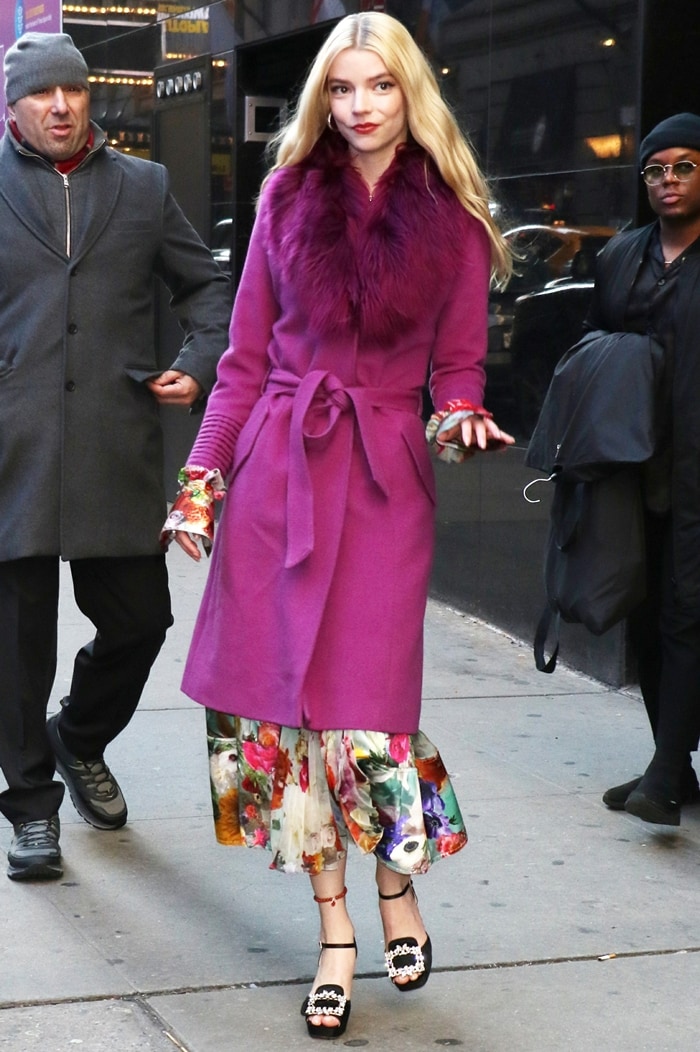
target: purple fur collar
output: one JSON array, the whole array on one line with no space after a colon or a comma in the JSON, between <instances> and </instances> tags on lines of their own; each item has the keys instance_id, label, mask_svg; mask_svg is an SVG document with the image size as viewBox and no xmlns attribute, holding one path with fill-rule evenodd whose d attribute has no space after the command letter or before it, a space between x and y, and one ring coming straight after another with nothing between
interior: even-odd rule
<instances>
[{"instance_id":1,"label":"purple fur collar","mask_svg":"<svg viewBox=\"0 0 700 1052\"><path fill-rule=\"evenodd\" d=\"M391 346L424 315L435 316L451 285L471 219L426 156L424 150L414 145L398 148L394 161L376 186L374 199L370 204L366 186L350 162L346 151L337 149L324 137L304 164L278 171L268 187L270 248L285 281L291 282L308 312L310 325L317 335L338 334L339 329L357 330L361 338Z\"/></svg>"}]
</instances>

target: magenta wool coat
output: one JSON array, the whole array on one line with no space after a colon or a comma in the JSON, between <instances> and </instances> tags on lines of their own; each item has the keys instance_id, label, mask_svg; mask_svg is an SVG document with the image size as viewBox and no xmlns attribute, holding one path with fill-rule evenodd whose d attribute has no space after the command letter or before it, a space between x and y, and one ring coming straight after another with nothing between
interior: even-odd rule
<instances>
[{"instance_id":1,"label":"magenta wool coat","mask_svg":"<svg viewBox=\"0 0 700 1052\"><path fill-rule=\"evenodd\" d=\"M421 416L421 390L429 373L432 398L439 408L451 397L483 401L490 249L484 226L467 214L418 146L401 148L372 195L345 156L323 141L305 164L277 171L265 188L234 307L229 342L189 464L221 469L229 484L183 681L184 692L212 709L295 727L414 733L418 728L422 684L423 624L434 543L435 484Z\"/></svg>"}]
</instances>

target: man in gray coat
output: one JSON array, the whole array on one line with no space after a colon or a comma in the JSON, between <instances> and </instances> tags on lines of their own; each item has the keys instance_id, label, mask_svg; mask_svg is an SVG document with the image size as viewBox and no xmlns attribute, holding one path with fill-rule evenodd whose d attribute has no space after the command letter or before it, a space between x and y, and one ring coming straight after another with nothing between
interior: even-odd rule
<instances>
[{"instance_id":1,"label":"man in gray coat","mask_svg":"<svg viewBox=\"0 0 700 1052\"><path fill-rule=\"evenodd\" d=\"M170 194L164 167L113 151L89 116L88 69L69 35L27 33L7 51L4 66L9 119L0 146L0 674L0 764L8 787L0 793L0 811L14 826L7 874L13 879L56 878L62 874L58 813L65 787L53 777L58 768L80 815L99 829L119 829L127 819L127 808L116 780L104 761L104 749L129 722L172 619L166 569L158 538L166 508L159 405L195 406L213 386L218 358L226 346L230 304L228 282ZM56 668L59 559L69 561L77 605L96 627L95 638L76 654L70 691L59 712L46 723L46 710ZM172 309L185 333L183 346L169 370L157 367L154 340L154 275L169 288Z\"/></svg>"}]
</instances>

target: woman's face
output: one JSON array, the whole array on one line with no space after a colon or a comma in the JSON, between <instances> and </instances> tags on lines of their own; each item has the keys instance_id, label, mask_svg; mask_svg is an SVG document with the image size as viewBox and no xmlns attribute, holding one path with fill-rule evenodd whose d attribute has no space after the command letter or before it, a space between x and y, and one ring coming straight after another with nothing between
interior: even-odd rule
<instances>
[{"instance_id":1,"label":"woman's face","mask_svg":"<svg viewBox=\"0 0 700 1052\"><path fill-rule=\"evenodd\" d=\"M348 143L351 151L359 162L367 161L384 168L391 163L397 145L406 141L408 129L405 98L394 77L389 74L381 57L372 50L350 48L341 52L334 60L329 69L328 86L331 113L339 132Z\"/></svg>"}]
</instances>

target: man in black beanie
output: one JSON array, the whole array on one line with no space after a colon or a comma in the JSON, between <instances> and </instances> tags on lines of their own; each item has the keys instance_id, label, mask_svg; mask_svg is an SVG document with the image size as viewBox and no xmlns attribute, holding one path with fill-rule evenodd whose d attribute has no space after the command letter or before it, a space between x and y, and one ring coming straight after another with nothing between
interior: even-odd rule
<instances>
[{"instance_id":1,"label":"man in black beanie","mask_svg":"<svg viewBox=\"0 0 700 1052\"><path fill-rule=\"evenodd\" d=\"M4 69L9 118L0 146L0 536L0 765L8 787L0 792L0 811L15 829L8 856L8 876L16 881L62 876L58 813L65 787L53 777L57 768L80 815L98 829L114 830L126 823L128 806L103 756L106 747L130 721L172 619L166 569L158 538L166 509L159 405L195 406L214 383L218 358L226 347L230 306L229 283L174 201L164 167L116 152L90 118L88 65L67 34L26 33L5 54ZM76 654L70 689L57 714L45 721L56 668L59 559L69 561L76 604L95 626L95 637ZM154 276L164 281L185 339L168 369L157 362L154 338Z\"/></svg>"},{"instance_id":2,"label":"man in black beanie","mask_svg":"<svg viewBox=\"0 0 700 1052\"><path fill-rule=\"evenodd\" d=\"M700 790L690 754L697 749L700 732L700 398L700 128L700 116L683 112L658 123L641 142L639 155L641 174L656 221L640 229L623 233L612 239L598 257L594 295L586 328L654 334L666 349L660 391L658 444L654 458L645 465L642 480L646 516L648 597L629 619L629 636L637 657L640 686L655 742L655 752L643 776L609 789L602 799L611 810L623 810L651 823L679 825L682 805L700 800Z\"/></svg>"}]
</instances>

